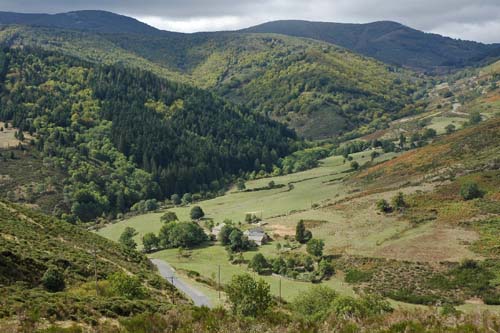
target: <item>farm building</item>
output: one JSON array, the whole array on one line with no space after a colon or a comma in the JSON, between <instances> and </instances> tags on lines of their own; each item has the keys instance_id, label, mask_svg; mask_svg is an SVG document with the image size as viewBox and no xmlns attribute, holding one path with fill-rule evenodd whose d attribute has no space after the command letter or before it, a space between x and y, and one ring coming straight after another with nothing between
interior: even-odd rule
<instances>
[{"instance_id":1,"label":"farm building","mask_svg":"<svg viewBox=\"0 0 500 333\"><path fill-rule=\"evenodd\" d=\"M258 245L260 246L268 241L268 237L264 230L262 228L258 227L259 228L253 228L245 231L243 235L247 236L249 240L253 241Z\"/></svg>"}]
</instances>

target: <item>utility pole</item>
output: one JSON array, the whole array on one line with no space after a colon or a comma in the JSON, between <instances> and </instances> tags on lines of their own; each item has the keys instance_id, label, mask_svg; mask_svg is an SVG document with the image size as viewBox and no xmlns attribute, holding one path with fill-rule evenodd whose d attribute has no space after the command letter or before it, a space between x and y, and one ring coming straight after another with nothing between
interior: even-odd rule
<instances>
[{"instance_id":1,"label":"utility pole","mask_svg":"<svg viewBox=\"0 0 500 333\"><path fill-rule=\"evenodd\" d=\"M97 266L97 250L95 246L95 244L93 250L94 268L95 286L96 296L99 296L98 287L98 283Z\"/></svg>"},{"instance_id":2,"label":"utility pole","mask_svg":"<svg viewBox=\"0 0 500 333\"><path fill-rule=\"evenodd\" d=\"M220 278L221 280L221 274L220 265L218 265L218 297L220 301L221 297L221 283Z\"/></svg>"},{"instance_id":3,"label":"utility pole","mask_svg":"<svg viewBox=\"0 0 500 333\"><path fill-rule=\"evenodd\" d=\"M279 300L281 306L282 299L281 286L281 277L280 275L279 282Z\"/></svg>"},{"instance_id":4,"label":"utility pole","mask_svg":"<svg viewBox=\"0 0 500 333\"><path fill-rule=\"evenodd\" d=\"M171 278L171 283L174 288L173 294L173 298L172 301L174 305L175 303L175 294L176 292L174 282L174 275L172 275Z\"/></svg>"}]
</instances>

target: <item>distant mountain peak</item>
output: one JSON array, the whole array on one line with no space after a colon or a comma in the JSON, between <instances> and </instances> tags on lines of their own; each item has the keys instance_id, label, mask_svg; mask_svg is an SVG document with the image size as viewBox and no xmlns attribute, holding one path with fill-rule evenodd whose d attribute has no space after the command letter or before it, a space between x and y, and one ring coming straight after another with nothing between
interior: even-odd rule
<instances>
[{"instance_id":1,"label":"distant mountain peak","mask_svg":"<svg viewBox=\"0 0 500 333\"><path fill-rule=\"evenodd\" d=\"M498 44L488 45L478 42L458 40L436 34L423 32L394 21L377 21L363 24L345 23L317 22L296 20L283 20L264 23L256 26L241 30L241 32L252 33L275 33L318 40L338 45L367 56L372 57L389 64L397 65L428 72L437 72L476 64L480 62L500 57L500 48Z\"/></svg>"},{"instance_id":2,"label":"distant mountain peak","mask_svg":"<svg viewBox=\"0 0 500 333\"><path fill-rule=\"evenodd\" d=\"M81 10L55 14L28 14L22 13L0 12L0 24L12 24L36 26L51 27L67 29L73 29L104 33L120 33L153 34L160 34L161 31L134 18L102 10Z\"/></svg>"}]
</instances>

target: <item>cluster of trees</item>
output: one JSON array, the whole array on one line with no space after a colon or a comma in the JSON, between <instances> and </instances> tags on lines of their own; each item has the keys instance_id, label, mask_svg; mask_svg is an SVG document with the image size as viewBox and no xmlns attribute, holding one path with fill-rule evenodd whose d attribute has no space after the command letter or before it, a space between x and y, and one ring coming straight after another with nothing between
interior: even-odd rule
<instances>
[{"instance_id":1,"label":"cluster of trees","mask_svg":"<svg viewBox=\"0 0 500 333\"><path fill-rule=\"evenodd\" d=\"M252 171L271 170L278 160L296 149L296 135L284 126L250 111L228 103L208 92L161 79L150 73L116 66L98 66L57 54L34 49L15 50L10 49L2 51L1 78L0 120L11 122L21 133L26 132L35 137L35 146L49 160L69 175L64 191L67 209L84 222L102 216L112 216L126 211L136 203L153 199L162 200L176 194L213 192L225 188L237 175ZM140 203L138 210L147 208Z\"/></svg>"},{"instance_id":2,"label":"cluster of trees","mask_svg":"<svg viewBox=\"0 0 500 333\"><path fill-rule=\"evenodd\" d=\"M151 248L161 249L168 248L191 248L202 244L209 239L203 228L196 223L192 222L177 222L169 222L163 225L159 232L158 237L157 235L158 243L156 244L152 244ZM151 239L151 234L147 234L143 237L149 236Z\"/></svg>"},{"instance_id":3,"label":"cluster of trees","mask_svg":"<svg viewBox=\"0 0 500 333\"><path fill-rule=\"evenodd\" d=\"M203 229L197 223L191 222L180 222L172 220L174 221L169 221L164 224L157 235L151 232L145 234L142 238L144 252L148 253L162 249L173 248L191 248L200 245L209 240L208 236ZM130 227L126 227L120 236L119 241L124 247L134 250L137 248L137 244L134 239L137 234L136 230Z\"/></svg>"},{"instance_id":4,"label":"cluster of trees","mask_svg":"<svg viewBox=\"0 0 500 333\"><path fill-rule=\"evenodd\" d=\"M266 258L262 253L256 253L248 263L248 267L259 274L264 274L275 273L293 279L311 282L317 282L329 277L334 273L334 269L330 262L327 259L310 254L284 253L275 258ZM320 246L318 242L313 242L311 246Z\"/></svg>"},{"instance_id":5,"label":"cluster of trees","mask_svg":"<svg viewBox=\"0 0 500 333\"><path fill-rule=\"evenodd\" d=\"M256 248L256 244L248 239L248 237L244 235L243 231L238 228L230 223L226 223L222 228L218 236L218 239L223 246L231 253L248 251L249 250Z\"/></svg>"}]
</instances>

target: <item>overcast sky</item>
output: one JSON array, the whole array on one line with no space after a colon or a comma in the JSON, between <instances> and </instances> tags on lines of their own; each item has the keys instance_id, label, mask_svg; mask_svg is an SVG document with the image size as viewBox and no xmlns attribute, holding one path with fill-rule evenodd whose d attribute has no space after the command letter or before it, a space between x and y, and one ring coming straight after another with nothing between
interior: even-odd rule
<instances>
[{"instance_id":1,"label":"overcast sky","mask_svg":"<svg viewBox=\"0 0 500 333\"><path fill-rule=\"evenodd\" d=\"M273 20L284 19L299 19L334 22L345 22L362 23L380 20L390 20L399 22L424 31L437 33L457 38L487 42L500 42L500 0L0 0L0 10L4 11L56 13L84 9L98 9L110 11L134 17L155 27L166 30L188 32L238 29Z\"/></svg>"}]
</instances>

